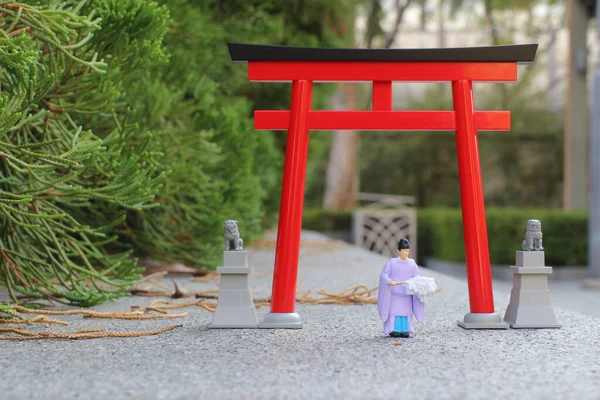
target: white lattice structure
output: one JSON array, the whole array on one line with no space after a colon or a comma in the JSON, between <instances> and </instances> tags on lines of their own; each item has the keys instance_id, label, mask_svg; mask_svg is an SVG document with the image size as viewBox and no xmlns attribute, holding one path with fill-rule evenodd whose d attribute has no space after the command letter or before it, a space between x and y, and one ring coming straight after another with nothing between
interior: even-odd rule
<instances>
[{"instance_id":1,"label":"white lattice structure","mask_svg":"<svg viewBox=\"0 0 600 400\"><path fill-rule=\"evenodd\" d=\"M353 240L356 245L370 251L391 257L398 256L397 245L401 238L407 238L411 245L411 252L410 257L416 259L417 255L417 225L416 211L408 207L394 209L380 209L366 208L355 210L353 217Z\"/></svg>"}]
</instances>

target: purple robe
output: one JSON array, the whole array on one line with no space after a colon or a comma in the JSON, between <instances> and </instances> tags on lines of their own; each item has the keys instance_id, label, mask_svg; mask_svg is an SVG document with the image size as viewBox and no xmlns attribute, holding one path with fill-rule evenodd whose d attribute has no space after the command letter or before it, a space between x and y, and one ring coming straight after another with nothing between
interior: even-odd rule
<instances>
[{"instance_id":1,"label":"purple robe","mask_svg":"<svg viewBox=\"0 0 600 400\"><path fill-rule=\"evenodd\" d=\"M410 257L403 261L398 257L389 259L381 271L378 293L378 312L384 324L384 333L388 334L394 330L395 316L406 316L408 319L410 332L414 332L412 316L414 315L418 322L422 322L424 317L424 305L418 297L413 295L406 295L406 285L389 286L386 282L393 281L406 281L414 277L419 275L417 263Z\"/></svg>"}]
</instances>

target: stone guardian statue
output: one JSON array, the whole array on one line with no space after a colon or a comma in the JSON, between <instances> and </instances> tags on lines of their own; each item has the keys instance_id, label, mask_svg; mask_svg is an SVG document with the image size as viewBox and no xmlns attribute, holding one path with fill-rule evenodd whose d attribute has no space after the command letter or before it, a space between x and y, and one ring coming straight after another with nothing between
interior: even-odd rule
<instances>
[{"instance_id":1,"label":"stone guardian statue","mask_svg":"<svg viewBox=\"0 0 600 400\"><path fill-rule=\"evenodd\" d=\"M527 228L524 239L522 243L522 247L523 251L543 251L542 242L542 236L541 222L538 220L527 220Z\"/></svg>"},{"instance_id":2,"label":"stone guardian statue","mask_svg":"<svg viewBox=\"0 0 600 400\"><path fill-rule=\"evenodd\" d=\"M226 220L224 223L224 233L225 247L225 251L239 251L243 250L243 241L240 235L237 221L233 220Z\"/></svg>"}]
</instances>

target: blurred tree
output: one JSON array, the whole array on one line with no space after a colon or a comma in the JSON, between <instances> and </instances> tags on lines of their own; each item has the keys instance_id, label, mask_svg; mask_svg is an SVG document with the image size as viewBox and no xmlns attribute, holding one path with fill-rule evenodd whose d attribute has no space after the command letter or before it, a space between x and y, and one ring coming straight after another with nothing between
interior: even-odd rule
<instances>
[{"instance_id":1,"label":"blurred tree","mask_svg":"<svg viewBox=\"0 0 600 400\"><path fill-rule=\"evenodd\" d=\"M334 131L333 135L325 181L325 189L323 207L329 209L339 209L350 208L356 205L356 196L359 189L358 150L359 139L357 131ZM371 48L375 43L383 42L383 48L391 48L398 37L400 28L406 11L411 6L412 0L395 0L392 10L384 10L383 0L369 0L355 3L356 7L363 6L367 9L367 19L366 36L363 40L366 44L367 48ZM332 101L335 110L355 110L364 108L359 99L363 97L370 100L371 96L361 92L361 87L355 83L341 83ZM381 21L385 16L384 12L391 12L396 16L388 32L381 26ZM357 38L353 38L352 47L356 46ZM352 14L351 22L355 20L356 16Z\"/></svg>"}]
</instances>

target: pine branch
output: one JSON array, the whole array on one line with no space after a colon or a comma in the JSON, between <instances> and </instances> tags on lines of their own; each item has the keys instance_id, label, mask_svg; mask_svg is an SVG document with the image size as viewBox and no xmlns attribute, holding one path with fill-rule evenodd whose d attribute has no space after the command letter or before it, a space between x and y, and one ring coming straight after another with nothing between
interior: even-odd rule
<instances>
[{"instance_id":1,"label":"pine branch","mask_svg":"<svg viewBox=\"0 0 600 400\"><path fill-rule=\"evenodd\" d=\"M157 206L153 199L160 189L166 173L161 167L156 135L133 135L139 130L136 124L128 122L129 113L115 111L122 94L122 57L109 65L100 59L113 56L107 52L100 52L94 35L101 29L100 19L94 19L94 8L118 6L113 0L53 2L49 5L36 7L21 3L0 1L0 11L3 15L0 32L0 63L3 80L0 86L0 278L0 285L6 286L12 299L17 302L17 293L33 298L48 298L58 302L89 306L128 294L126 289L141 277L136 258L131 258L132 250L111 251L110 247L118 237L112 231L125 220L125 210L139 211ZM144 7L144 1L128 0L121 3L135 4L141 16L164 22L164 15L156 14L156 7ZM128 55L141 51L134 44L126 45L119 50ZM106 214L98 210L110 210L110 215L105 215L92 224L86 223L90 215ZM161 51L159 38L154 36L154 42L147 44L154 52ZM79 119L78 114L94 115L94 120ZM112 128L101 136L94 133L96 129ZM112 34L127 34L127 26ZM145 41L144 33L139 33L139 40Z\"/></svg>"}]
</instances>

